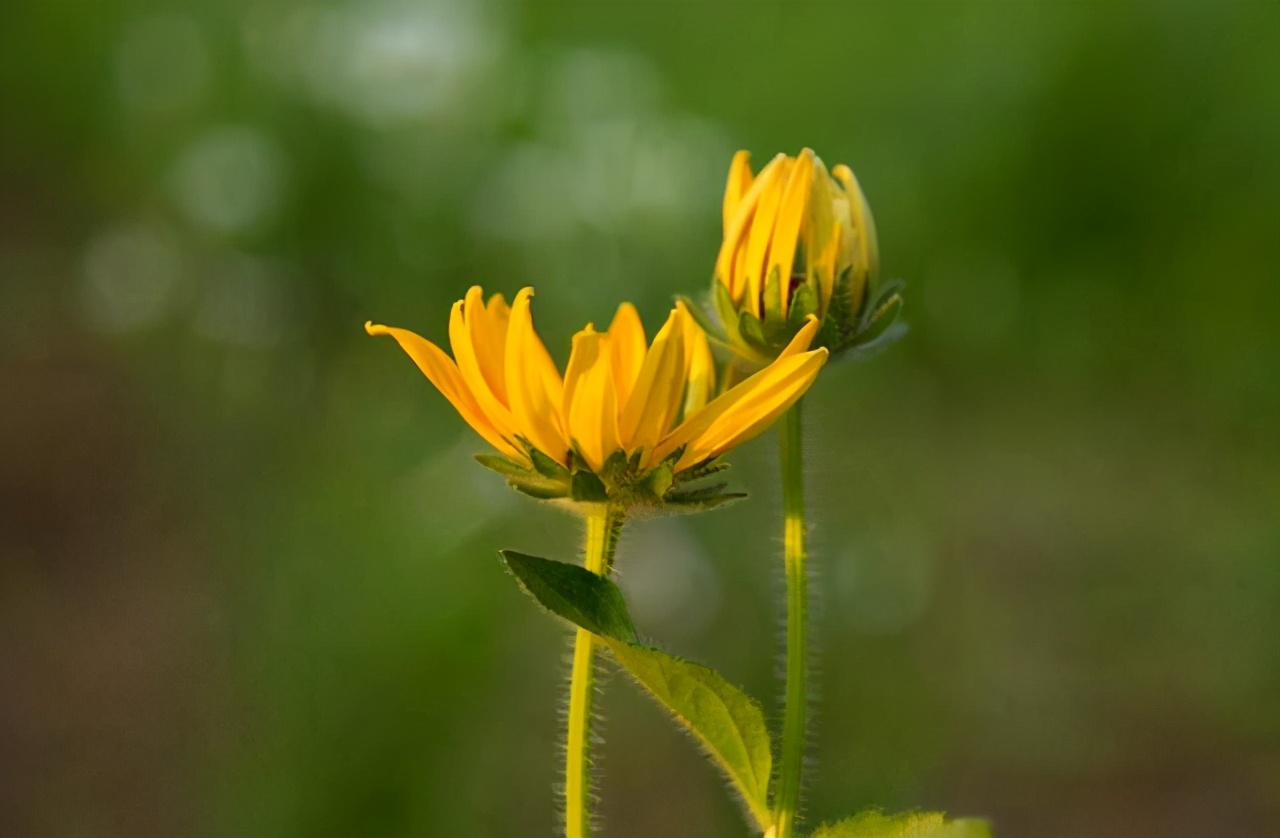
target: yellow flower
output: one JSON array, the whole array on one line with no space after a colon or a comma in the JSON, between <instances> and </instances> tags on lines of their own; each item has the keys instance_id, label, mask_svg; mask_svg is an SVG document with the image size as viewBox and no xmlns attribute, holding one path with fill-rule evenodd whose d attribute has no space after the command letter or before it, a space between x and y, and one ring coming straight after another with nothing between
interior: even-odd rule
<instances>
[{"instance_id":1,"label":"yellow flower","mask_svg":"<svg viewBox=\"0 0 1280 838\"><path fill-rule=\"evenodd\" d=\"M606 331L598 333L590 323L575 335L563 378L532 324L530 287L520 290L510 308L499 293L485 301L478 285L453 307L448 331L453 357L412 331L367 323L369 335L391 335L466 421L503 456L479 456L480 462L506 476L513 486L534 496L635 505L705 501L712 496L698 490L681 490L679 484L711 472L713 459L764 430L808 389L828 356L827 349L809 349L820 323L811 317L770 365L717 396L715 366L707 338L681 301L649 344L635 307L623 302Z\"/></svg>"},{"instance_id":2,"label":"yellow flower","mask_svg":"<svg viewBox=\"0 0 1280 838\"><path fill-rule=\"evenodd\" d=\"M898 285L878 288L878 247L872 215L857 180L848 166L838 165L830 172L809 148L794 158L779 153L753 177L747 151L738 151L730 167L723 203L723 243L716 262L713 295L722 328L713 330L740 356L759 366L774 358L813 315L822 323L816 344L838 351L869 343L891 325L901 304Z\"/></svg>"}]
</instances>

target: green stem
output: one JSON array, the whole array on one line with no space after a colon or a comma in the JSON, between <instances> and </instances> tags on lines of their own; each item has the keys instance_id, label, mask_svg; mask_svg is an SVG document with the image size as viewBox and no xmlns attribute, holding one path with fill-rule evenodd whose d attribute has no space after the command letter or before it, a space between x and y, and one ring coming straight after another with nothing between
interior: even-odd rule
<instances>
[{"instance_id":1,"label":"green stem","mask_svg":"<svg viewBox=\"0 0 1280 838\"><path fill-rule=\"evenodd\" d=\"M778 783L774 799L774 814L777 838L793 838L797 821L807 734L806 725L808 669L807 648L807 618L808 602L806 561L801 402L797 402L786 414L779 428L779 445L784 507L784 562L786 586L786 634L784 715Z\"/></svg>"},{"instance_id":2,"label":"green stem","mask_svg":"<svg viewBox=\"0 0 1280 838\"><path fill-rule=\"evenodd\" d=\"M575 636L567 721L565 778L565 838L586 838L590 835L591 815L591 764L590 749L593 712L595 637L589 632L578 628ZM587 514L584 553L584 567L598 575L607 576L611 570L618 540L624 520L622 510L602 504Z\"/></svg>"}]
</instances>

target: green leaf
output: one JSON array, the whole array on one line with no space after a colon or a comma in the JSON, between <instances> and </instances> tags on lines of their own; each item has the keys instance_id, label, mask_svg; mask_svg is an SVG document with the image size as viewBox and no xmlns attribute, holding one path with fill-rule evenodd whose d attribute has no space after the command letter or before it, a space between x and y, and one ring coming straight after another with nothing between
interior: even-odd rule
<instances>
[{"instance_id":1,"label":"green leaf","mask_svg":"<svg viewBox=\"0 0 1280 838\"><path fill-rule=\"evenodd\" d=\"M809 838L993 838L990 826L985 820L967 818L951 821L941 813L913 812L887 816L878 810L869 810L837 823L822 826Z\"/></svg>"},{"instance_id":2,"label":"green leaf","mask_svg":"<svg viewBox=\"0 0 1280 838\"><path fill-rule=\"evenodd\" d=\"M768 800L768 787L772 766L771 742L760 705L713 670L645 646L610 640L607 644L618 663L661 704L696 738L737 789L746 808L761 830L767 829L771 822Z\"/></svg>"},{"instance_id":3,"label":"green leaf","mask_svg":"<svg viewBox=\"0 0 1280 838\"><path fill-rule=\"evenodd\" d=\"M551 613L603 638L617 662L686 728L691 732L734 785L750 814L762 831L771 824L768 802L768 785L772 768L771 741L760 705L711 669L639 644L636 629L627 611L623 595L614 583L581 567L506 550L499 553L523 589Z\"/></svg>"},{"instance_id":4,"label":"green leaf","mask_svg":"<svg viewBox=\"0 0 1280 838\"><path fill-rule=\"evenodd\" d=\"M580 566L545 559L509 550L501 550L500 555L523 589L551 613L608 640L634 643L637 637L636 630L628 613L622 593L612 582Z\"/></svg>"}]
</instances>

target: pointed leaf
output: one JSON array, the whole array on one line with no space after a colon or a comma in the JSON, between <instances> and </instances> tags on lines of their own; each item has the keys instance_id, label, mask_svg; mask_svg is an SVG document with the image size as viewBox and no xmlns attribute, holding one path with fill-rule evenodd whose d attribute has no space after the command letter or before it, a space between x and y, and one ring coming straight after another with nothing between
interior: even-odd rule
<instances>
[{"instance_id":1,"label":"pointed leaf","mask_svg":"<svg viewBox=\"0 0 1280 838\"><path fill-rule=\"evenodd\" d=\"M614 583L581 567L503 549L500 554L523 589L551 613L603 638L617 662L693 735L722 770L739 793L748 812L762 831L769 826L768 785L772 768L771 741L760 705L711 669L636 643L637 632L628 614L623 595Z\"/></svg>"},{"instance_id":2,"label":"pointed leaf","mask_svg":"<svg viewBox=\"0 0 1280 838\"><path fill-rule=\"evenodd\" d=\"M837 823L820 826L809 838L992 838L991 826L984 820L967 818L951 821L941 813L913 812L887 816L877 810L869 810Z\"/></svg>"},{"instance_id":3,"label":"pointed leaf","mask_svg":"<svg viewBox=\"0 0 1280 838\"><path fill-rule=\"evenodd\" d=\"M608 645L618 663L661 704L695 737L726 775L741 796L743 804L761 830L767 829L771 822L768 800L768 787L772 766L771 742L760 705L713 670L648 647L609 640Z\"/></svg>"},{"instance_id":4,"label":"pointed leaf","mask_svg":"<svg viewBox=\"0 0 1280 838\"><path fill-rule=\"evenodd\" d=\"M523 589L551 613L608 640L631 642L636 640L636 630L628 613L622 593L612 582L580 566L545 559L504 549L500 555Z\"/></svg>"}]
</instances>

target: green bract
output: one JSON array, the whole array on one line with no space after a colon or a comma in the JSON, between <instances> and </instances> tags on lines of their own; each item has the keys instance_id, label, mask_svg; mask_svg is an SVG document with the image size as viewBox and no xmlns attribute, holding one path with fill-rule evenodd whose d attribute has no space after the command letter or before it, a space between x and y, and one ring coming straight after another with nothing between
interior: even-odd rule
<instances>
[{"instance_id":1,"label":"green bract","mask_svg":"<svg viewBox=\"0 0 1280 838\"><path fill-rule=\"evenodd\" d=\"M568 468L546 456L521 439L532 465L527 467L498 454L479 454L474 457L480 464L503 476L511 487L534 498L584 504L608 504L633 513L645 511L691 512L709 509L746 497L744 493L730 492L726 482L705 483L704 479L730 467L717 457L677 472L674 467L684 452L683 448L677 449L654 468L643 469L640 450L628 457L621 449L608 457L598 472L589 468L583 459L571 451Z\"/></svg>"}]
</instances>

